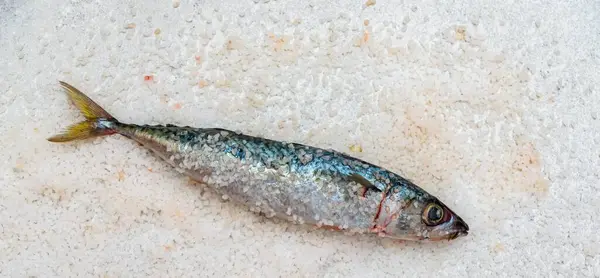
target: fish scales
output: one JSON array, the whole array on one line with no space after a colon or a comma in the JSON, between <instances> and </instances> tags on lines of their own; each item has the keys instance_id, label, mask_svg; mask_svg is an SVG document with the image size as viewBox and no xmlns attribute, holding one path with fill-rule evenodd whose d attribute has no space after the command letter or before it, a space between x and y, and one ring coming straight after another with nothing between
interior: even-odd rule
<instances>
[{"instance_id":1,"label":"fish scales","mask_svg":"<svg viewBox=\"0 0 600 278\"><path fill-rule=\"evenodd\" d=\"M379 186L379 190L385 189L385 185L376 181L374 177L375 171L384 176L391 175L378 167L335 151L322 149L300 144L277 141L243 134L221 128L199 128L168 126L144 126L121 124L116 124L114 128L120 133L135 140L167 160L170 164L196 180L212 185L216 191L269 216L277 216L294 222L341 227L349 227L361 231L366 231L372 227L381 196L380 191L369 191L363 199L360 195L363 186L349 178L352 174L360 174Z\"/></svg>"},{"instance_id":2,"label":"fish scales","mask_svg":"<svg viewBox=\"0 0 600 278\"><path fill-rule=\"evenodd\" d=\"M181 127L173 125L142 125L122 123L73 86L61 81L62 86L70 99L87 119L71 125L63 132L47 139L52 142L67 142L95 137L119 134L135 141L153 152L183 174L208 185L226 198L247 206L250 210L261 213L268 217L276 217L297 223L361 233L373 233L383 237L407 240L451 240L468 234L468 225L455 213L438 199L410 181L386 169L340 152L297 143L273 140L245 134L221 128L211 128Z\"/></svg>"}]
</instances>

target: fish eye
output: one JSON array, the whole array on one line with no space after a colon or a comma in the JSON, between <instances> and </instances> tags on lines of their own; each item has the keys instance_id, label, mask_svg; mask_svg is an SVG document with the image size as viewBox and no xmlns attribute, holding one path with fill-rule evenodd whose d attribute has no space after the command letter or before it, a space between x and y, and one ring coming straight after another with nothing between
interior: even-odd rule
<instances>
[{"instance_id":1,"label":"fish eye","mask_svg":"<svg viewBox=\"0 0 600 278\"><path fill-rule=\"evenodd\" d=\"M424 222L428 225L436 225L440 223L440 221L444 219L444 209L439 205L434 203L430 203L424 210L422 216Z\"/></svg>"}]
</instances>

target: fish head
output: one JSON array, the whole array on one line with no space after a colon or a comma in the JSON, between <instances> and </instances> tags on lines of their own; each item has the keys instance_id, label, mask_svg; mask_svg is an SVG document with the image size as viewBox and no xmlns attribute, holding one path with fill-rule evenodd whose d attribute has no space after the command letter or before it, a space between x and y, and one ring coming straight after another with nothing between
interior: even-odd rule
<instances>
[{"instance_id":1,"label":"fish head","mask_svg":"<svg viewBox=\"0 0 600 278\"><path fill-rule=\"evenodd\" d=\"M381 236L402 240L434 241L445 240L451 240L468 235L469 227L464 220L434 196L415 186L398 185L390 187L380 205L377 218L374 229Z\"/></svg>"}]
</instances>

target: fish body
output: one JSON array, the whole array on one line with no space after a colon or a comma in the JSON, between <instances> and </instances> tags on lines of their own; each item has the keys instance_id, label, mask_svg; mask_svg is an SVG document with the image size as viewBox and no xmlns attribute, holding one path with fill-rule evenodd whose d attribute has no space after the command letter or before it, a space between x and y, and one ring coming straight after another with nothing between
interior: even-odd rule
<instances>
[{"instance_id":1,"label":"fish body","mask_svg":"<svg viewBox=\"0 0 600 278\"><path fill-rule=\"evenodd\" d=\"M47 139L52 142L64 142L114 134L119 134L137 142L192 179L208 185L224 196L268 217L275 217L301 224L306 224L360 233L375 233L381 236L405 240L429 240L454 239L468 234L468 225L457 215L439 200L410 181L381 167L336 151L297 143L285 142L252 136L221 128L208 128L182 127L171 125L139 125L122 123L74 87L64 82L60 82L70 98L86 118L83 122L72 125L65 132Z\"/></svg>"}]
</instances>

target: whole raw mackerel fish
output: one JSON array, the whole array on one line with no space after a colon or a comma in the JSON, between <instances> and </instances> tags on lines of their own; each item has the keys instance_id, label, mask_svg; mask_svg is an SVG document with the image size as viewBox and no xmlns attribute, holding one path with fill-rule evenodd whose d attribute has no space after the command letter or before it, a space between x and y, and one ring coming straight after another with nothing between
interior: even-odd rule
<instances>
[{"instance_id":1,"label":"whole raw mackerel fish","mask_svg":"<svg viewBox=\"0 0 600 278\"><path fill-rule=\"evenodd\" d=\"M298 223L357 233L374 233L380 236L404 240L451 240L468 234L469 227L462 219L439 200L408 180L383 168L333 150L322 149L301 144L277 141L242 134L219 128L198 128L159 125L155 126L128 124L120 122L76 88L62 81L61 85L74 105L82 112L86 120L70 126L62 133L47 139L52 142L65 142L107 135L118 134L136 141L191 178L212 187L215 191L247 206L254 211Z\"/></svg>"}]
</instances>

